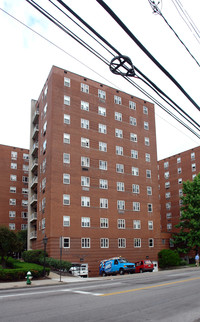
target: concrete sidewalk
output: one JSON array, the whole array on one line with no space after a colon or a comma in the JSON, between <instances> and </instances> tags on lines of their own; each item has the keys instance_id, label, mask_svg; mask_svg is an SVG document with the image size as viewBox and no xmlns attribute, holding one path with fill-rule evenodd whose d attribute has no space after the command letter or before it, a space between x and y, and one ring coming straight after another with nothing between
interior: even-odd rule
<instances>
[{"instance_id":1,"label":"concrete sidewalk","mask_svg":"<svg viewBox=\"0 0 200 322\"><path fill-rule=\"evenodd\" d=\"M27 285L26 282L26 280L22 281L10 282L0 282L0 290L10 289L21 288L29 288L39 286L59 285L62 284L67 283L82 282L90 280L96 280L100 278L96 277L98 278L84 278L72 276L61 276L61 283L60 280L60 275L56 274L57 273L50 272L48 278L41 279L35 280L37 279L32 279L31 281L31 285Z\"/></svg>"}]
</instances>

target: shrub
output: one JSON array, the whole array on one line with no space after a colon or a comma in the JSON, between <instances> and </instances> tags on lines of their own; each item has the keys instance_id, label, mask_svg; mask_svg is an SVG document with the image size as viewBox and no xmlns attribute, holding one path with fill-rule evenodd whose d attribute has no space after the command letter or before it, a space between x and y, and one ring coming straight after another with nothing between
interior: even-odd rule
<instances>
[{"instance_id":1,"label":"shrub","mask_svg":"<svg viewBox=\"0 0 200 322\"><path fill-rule=\"evenodd\" d=\"M31 263L27 263L21 262L17 260L12 260L14 259L9 258L9 262L12 262L13 268L14 269L0 269L0 281L12 281L21 280L25 279L26 276L28 271L31 271L33 278L39 278L43 276L43 267L39 265ZM48 276L51 268L45 268L45 271Z\"/></svg>"},{"instance_id":2,"label":"shrub","mask_svg":"<svg viewBox=\"0 0 200 322\"><path fill-rule=\"evenodd\" d=\"M49 257L48 256L45 260L46 266L50 267L53 270L60 270L60 269L62 270L69 271L70 267L71 267L71 263L68 261L63 261L63 259L60 263L60 260ZM43 265L44 263L44 258L41 257L40 260L40 264Z\"/></svg>"},{"instance_id":3,"label":"shrub","mask_svg":"<svg viewBox=\"0 0 200 322\"><path fill-rule=\"evenodd\" d=\"M169 249L162 249L158 254L158 259L159 267L164 268L169 267L176 266L180 265L181 260L177 252Z\"/></svg>"},{"instance_id":4,"label":"shrub","mask_svg":"<svg viewBox=\"0 0 200 322\"><path fill-rule=\"evenodd\" d=\"M40 264L40 259L43 258L44 258L44 251L42 250L27 250L29 251L24 251L22 255L22 257L25 262L32 263ZM46 255L47 256L48 256L47 252Z\"/></svg>"}]
</instances>

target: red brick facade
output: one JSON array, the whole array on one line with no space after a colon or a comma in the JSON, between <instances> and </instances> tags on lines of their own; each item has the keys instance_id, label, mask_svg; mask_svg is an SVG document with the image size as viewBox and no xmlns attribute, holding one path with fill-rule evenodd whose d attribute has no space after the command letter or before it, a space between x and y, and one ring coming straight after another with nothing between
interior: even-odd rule
<instances>
[{"instance_id":1,"label":"red brick facade","mask_svg":"<svg viewBox=\"0 0 200 322\"><path fill-rule=\"evenodd\" d=\"M28 207L28 184L29 150L10 146L0 145L0 179L0 224L5 226L16 232L22 230L27 229Z\"/></svg>"},{"instance_id":2,"label":"red brick facade","mask_svg":"<svg viewBox=\"0 0 200 322\"><path fill-rule=\"evenodd\" d=\"M99 260L113 256L124 256L133 262L149 256L153 260L157 260L157 254L161 247L160 226L160 211L158 193L157 159L154 108L153 104L115 89L59 68L53 67L38 100L32 102L30 163L29 236L30 248L43 248L42 241L45 234L48 238L47 249L49 256L59 258L59 236L65 237L63 251L63 259L75 262L83 261L89 264L90 275L97 275Z\"/></svg>"},{"instance_id":3,"label":"red brick facade","mask_svg":"<svg viewBox=\"0 0 200 322\"><path fill-rule=\"evenodd\" d=\"M200 171L200 147L196 147L187 151L177 154L159 161L158 163L159 169L160 200L161 208L161 230L164 232L176 232L177 230L174 226L179 223L180 217L180 209L181 203L180 197L182 194L182 182L188 180L192 181L194 176L196 176Z\"/></svg>"}]
</instances>

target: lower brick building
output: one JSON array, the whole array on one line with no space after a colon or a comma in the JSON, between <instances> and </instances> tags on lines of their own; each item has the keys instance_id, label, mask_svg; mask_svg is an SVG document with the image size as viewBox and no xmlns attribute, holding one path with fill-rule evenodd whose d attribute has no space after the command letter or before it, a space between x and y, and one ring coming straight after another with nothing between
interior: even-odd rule
<instances>
[{"instance_id":1,"label":"lower brick building","mask_svg":"<svg viewBox=\"0 0 200 322\"><path fill-rule=\"evenodd\" d=\"M18 231L27 229L28 209L28 183L29 161L29 150L10 146L0 145L0 187L0 224L9 228L14 231Z\"/></svg>"},{"instance_id":2,"label":"lower brick building","mask_svg":"<svg viewBox=\"0 0 200 322\"><path fill-rule=\"evenodd\" d=\"M29 248L43 248L43 239L45 235L48 239L47 248L49 256L60 258L59 240L62 235L62 253L63 259L73 262L84 262L89 264L90 275L97 275L99 260L115 256L123 256L134 262L148 256L153 260L157 260L157 253L163 247L160 231L160 213L157 168L157 159L154 105L148 102L110 87L57 67L53 66L37 101L32 99L31 108L31 126L29 184Z\"/></svg>"},{"instance_id":3,"label":"lower brick building","mask_svg":"<svg viewBox=\"0 0 200 322\"><path fill-rule=\"evenodd\" d=\"M158 161L159 173L160 200L161 210L161 228L162 232L168 232L170 233L177 232L177 228L174 226L179 223L180 219L180 213L182 190L182 182L187 180L192 181L195 176L200 172L200 146L195 148L194 148Z\"/></svg>"}]
</instances>

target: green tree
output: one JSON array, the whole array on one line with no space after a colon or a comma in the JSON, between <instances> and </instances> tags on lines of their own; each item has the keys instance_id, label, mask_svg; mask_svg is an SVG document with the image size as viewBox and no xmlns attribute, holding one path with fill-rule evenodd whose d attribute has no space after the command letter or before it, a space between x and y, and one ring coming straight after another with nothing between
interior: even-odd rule
<instances>
[{"instance_id":1,"label":"green tree","mask_svg":"<svg viewBox=\"0 0 200 322\"><path fill-rule=\"evenodd\" d=\"M27 230L22 230L20 231L19 231L16 233L19 245L19 247L18 252L20 253L27 250Z\"/></svg>"},{"instance_id":2,"label":"green tree","mask_svg":"<svg viewBox=\"0 0 200 322\"><path fill-rule=\"evenodd\" d=\"M3 268L5 268L8 257L10 255L14 252L18 250L19 245L18 240L16 234L12 231L10 231L7 227L1 226L0 227L0 248L1 264Z\"/></svg>"},{"instance_id":3,"label":"green tree","mask_svg":"<svg viewBox=\"0 0 200 322\"><path fill-rule=\"evenodd\" d=\"M183 196L181 197L182 201L181 214L180 221L178 225L176 225L177 228L181 228L179 232L173 236L175 245L178 252L187 253L192 250L195 250L195 252L198 252L200 247L200 172L194 179L193 181L189 181L183 182Z\"/></svg>"}]
</instances>

